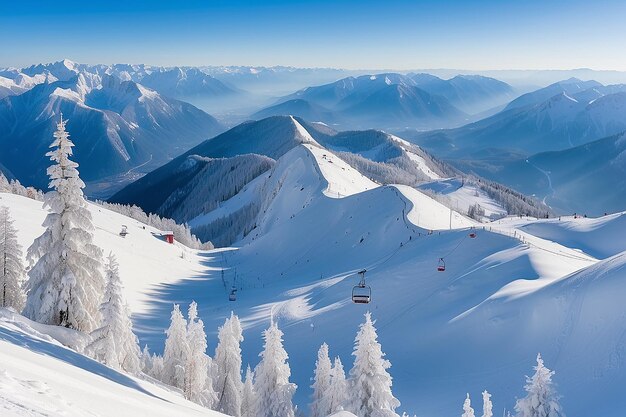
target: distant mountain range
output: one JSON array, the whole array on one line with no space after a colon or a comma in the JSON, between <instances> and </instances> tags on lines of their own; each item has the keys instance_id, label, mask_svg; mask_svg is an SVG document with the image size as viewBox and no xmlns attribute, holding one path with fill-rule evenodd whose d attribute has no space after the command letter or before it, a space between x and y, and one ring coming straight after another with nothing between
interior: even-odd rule
<instances>
[{"instance_id":1,"label":"distant mountain range","mask_svg":"<svg viewBox=\"0 0 626 417\"><path fill-rule=\"evenodd\" d=\"M452 158L465 158L482 150L497 149L506 152L513 151L528 155L540 152L562 150L579 145L626 130L626 85L604 86L596 82L571 79L563 81L524 95L514 100L502 111L495 115L456 129L422 132L408 136L413 138L415 142L441 156Z\"/></svg>"},{"instance_id":2,"label":"distant mountain range","mask_svg":"<svg viewBox=\"0 0 626 417\"><path fill-rule=\"evenodd\" d=\"M82 71L80 66L65 61L53 65L30 67L23 72L30 77L38 77L37 71L47 79L19 95L12 95L0 100L0 145L3 151L0 155L0 164L23 183L45 189L47 185L46 167L50 164L45 155L52 140L52 133L61 113L68 119L68 130L76 145L75 157L79 164L82 177L87 181L106 181L107 177L123 174L141 168L146 170L153 169L201 141L222 131L222 127L214 118L189 104L163 96L133 81L122 81L115 76Z\"/></svg>"},{"instance_id":3,"label":"distant mountain range","mask_svg":"<svg viewBox=\"0 0 626 417\"><path fill-rule=\"evenodd\" d=\"M291 114L308 119L336 125L341 128L389 128L394 129L406 127L425 128L444 127L462 124L470 120L470 114L486 111L493 107L504 105L515 96L513 89L508 85L497 80L478 76L460 76L447 80L426 74L408 74L387 73L344 78L332 83L314 87L309 87L282 98L277 103L254 114L252 118L261 118L276 115Z\"/></svg>"}]
</instances>

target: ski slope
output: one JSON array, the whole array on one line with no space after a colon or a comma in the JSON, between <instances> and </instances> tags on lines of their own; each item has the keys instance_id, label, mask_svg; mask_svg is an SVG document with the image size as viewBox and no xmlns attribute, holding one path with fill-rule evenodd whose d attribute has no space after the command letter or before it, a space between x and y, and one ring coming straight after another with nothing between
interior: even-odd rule
<instances>
[{"instance_id":1,"label":"ski slope","mask_svg":"<svg viewBox=\"0 0 626 417\"><path fill-rule=\"evenodd\" d=\"M295 398L301 409L306 409L317 349L322 342L328 342L331 355L340 355L347 371L351 366L352 342L365 311L372 312L394 381L394 393L403 403L398 412L436 417L456 415L467 391L476 402L485 388L493 394L495 415L513 409L515 398L523 395L524 375L530 374L537 351L542 353L548 367L553 369L568 417L598 415L618 417L626 402L619 391L626 382L624 355L626 323L623 239L617 230L623 220L619 215L569 225L568 221L509 218L481 225L454 212L451 230L449 208L418 191L403 186L378 186L314 143L305 143L284 154L270 171L257 178L219 208L223 213L253 199L261 199L263 209L252 232L233 247L200 253L161 241L151 229L119 215L91 205L97 230L95 240L105 251L113 250L120 259L120 270L142 344L147 343L153 351L161 352L173 302L197 302L209 336L209 353L215 348L217 328L233 310L240 316L244 329L244 364L257 365L262 343L261 334L272 314L283 329L294 381L299 386ZM2 193L0 203L10 205L24 247L41 231L40 224L45 215L38 202ZM368 306L351 304L350 293L358 279L355 273L364 268L373 299ZM238 287L237 302L228 302L228 293L232 285ZM117 235L122 223L128 225L131 232L124 240ZM442 257L446 259L446 272L436 272L437 260Z\"/></svg>"},{"instance_id":2,"label":"ski slope","mask_svg":"<svg viewBox=\"0 0 626 417\"><path fill-rule=\"evenodd\" d=\"M4 417L30 416L34 417L137 416L169 417L174 416L197 416L218 417L223 415L187 401L164 387L117 372L62 345L58 341L35 329L55 333L57 337L64 338L59 333L65 333L65 340L73 340L77 333L68 329L34 323L6 309L0 309L0 414Z\"/></svg>"}]
</instances>

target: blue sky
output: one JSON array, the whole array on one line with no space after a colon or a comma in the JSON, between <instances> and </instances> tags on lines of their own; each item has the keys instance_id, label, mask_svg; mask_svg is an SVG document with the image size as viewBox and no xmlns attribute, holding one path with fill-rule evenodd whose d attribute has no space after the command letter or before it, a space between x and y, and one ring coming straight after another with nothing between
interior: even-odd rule
<instances>
[{"instance_id":1,"label":"blue sky","mask_svg":"<svg viewBox=\"0 0 626 417\"><path fill-rule=\"evenodd\" d=\"M67 58L84 63L143 63L164 65L277 65L379 69L451 68L480 70L489 69L559 69L582 68L626 70L626 1L502 0L415 0L411 1L293 0L254 1L250 0L165 0L49 1L35 0L27 2L0 1L0 66L21 66Z\"/></svg>"}]
</instances>

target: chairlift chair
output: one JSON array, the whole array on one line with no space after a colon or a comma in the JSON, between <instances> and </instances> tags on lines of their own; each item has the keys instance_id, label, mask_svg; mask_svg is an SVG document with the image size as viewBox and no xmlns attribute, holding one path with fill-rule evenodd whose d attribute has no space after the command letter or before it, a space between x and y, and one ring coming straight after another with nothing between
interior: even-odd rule
<instances>
[{"instance_id":1,"label":"chairlift chair","mask_svg":"<svg viewBox=\"0 0 626 417\"><path fill-rule=\"evenodd\" d=\"M229 301L236 301L236 295L237 289L233 287L230 292L229 297Z\"/></svg>"},{"instance_id":2,"label":"chairlift chair","mask_svg":"<svg viewBox=\"0 0 626 417\"><path fill-rule=\"evenodd\" d=\"M437 271L441 272L445 271L446 267L445 266L445 262L443 258L439 258L438 264Z\"/></svg>"},{"instance_id":3,"label":"chairlift chair","mask_svg":"<svg viewBox=\"0 0 626 417\"><path fill-rule=\"evenodd\" d=\"M469 235L469 237L473 239L473 238L477 238L475 237L477 236L475 232L471 232Z\"/></svg>"},{"instance_id":4,"label":"chairlift chair","mask_svg":"<svg viewBox=\"0 0 626 417\"><path fill-rule=\"evenodd\" d=\"M121 237L125 237L128 233L127 227L126 225L122 225L122 228L119 234Z\"/></svg>"},{"instance_id":5,"label":"chairlift chair","mask_svg":"<svg viewBox=\"0 0 626 417\"><path fill-rule=\"evenodd\" d=\"M357 285L353 287L352 294L352 301L356 304L366 304L370 303L371 299L371 289L365 282L365 274L366 270L365 269L358 272L361 277L360 281Z\"/></svg>"}]
</instances>

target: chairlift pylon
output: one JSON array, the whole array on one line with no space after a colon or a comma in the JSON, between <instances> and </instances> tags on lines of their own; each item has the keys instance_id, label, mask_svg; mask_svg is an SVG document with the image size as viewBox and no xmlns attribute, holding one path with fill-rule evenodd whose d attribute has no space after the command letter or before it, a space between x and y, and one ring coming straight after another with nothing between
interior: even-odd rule
<instances>
[{"instance_id":1,"label":"chairlift pylon","mask_svg":"<svg viewBox=\"0 0 626 417\"><path fill-rule=\"evenodd\" d=\"M371 299L371 288L366 284L365 280L365 276L366 270L364 269L358 272L361 277L359 283L353 288L352 293L352 299L353 303L358 304L366 304L370 303Z\"/></svg>"}]
</instances>

